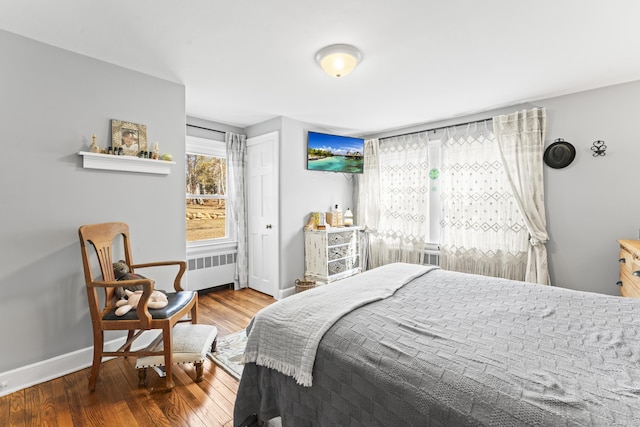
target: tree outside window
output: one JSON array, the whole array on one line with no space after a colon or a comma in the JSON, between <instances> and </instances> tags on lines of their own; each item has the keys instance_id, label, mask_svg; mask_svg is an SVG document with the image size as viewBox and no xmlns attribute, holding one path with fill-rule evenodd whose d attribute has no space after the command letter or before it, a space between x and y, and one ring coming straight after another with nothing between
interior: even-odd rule
<instances>
[{"instance_id":1,"label":"tree outside window","mask_svg":"<svg viewBox=\"0 0 640 427\"><path fill-rule=\"evenodd\" d=\"M192 242L224 238L227 238L227 220L226 201L227 195L226 158L217 156L197 153L187 153L185 158L186 172L186 236L187 242Z\"/></svg>"}]
</instances>

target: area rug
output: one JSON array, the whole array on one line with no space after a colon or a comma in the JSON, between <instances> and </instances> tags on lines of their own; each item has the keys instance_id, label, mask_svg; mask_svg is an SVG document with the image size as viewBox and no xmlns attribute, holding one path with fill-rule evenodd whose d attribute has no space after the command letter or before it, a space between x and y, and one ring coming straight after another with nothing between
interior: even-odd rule
<instances>
[{"instance_id":1,"label":"area rug","mask_svg":"<svg viewBox=\"0 0 640 427\"><path fill-rule=\"evenodd\" d=\"M215 364L221 367L230 374L237 379L240 380L243 370L242 358L246 345L247 339L246 332L244 329L240 331L218 339L215 353L209 353L208 356Z\"/></svg>"}]
</instances>

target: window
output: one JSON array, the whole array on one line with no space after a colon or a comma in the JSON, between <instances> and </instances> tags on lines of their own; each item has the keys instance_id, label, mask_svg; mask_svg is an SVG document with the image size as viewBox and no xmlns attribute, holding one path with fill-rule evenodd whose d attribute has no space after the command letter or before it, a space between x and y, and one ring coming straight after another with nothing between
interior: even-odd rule
<instances>
[{"instance_id":1,"label":"window","mask_svg":"<svg viewBox=\"0 0 640 427\"><path fill-rule=\"evenodd\" d=\"M226 154L224 142L187 136L186 141L185 173L186 197L186 237L187 243L207 243L229 238L229 228L227 210L227 191Z\"/></svg>"}]
</instances>

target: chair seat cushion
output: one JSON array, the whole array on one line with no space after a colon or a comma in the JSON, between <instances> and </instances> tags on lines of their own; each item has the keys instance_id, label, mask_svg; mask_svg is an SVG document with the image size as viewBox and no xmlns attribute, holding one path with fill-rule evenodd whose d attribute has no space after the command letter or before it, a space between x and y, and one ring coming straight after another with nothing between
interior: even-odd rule
<instances>
[{"instance_id":1,"label":"chair seat cushion","mask_svg":"<svg viewBox=\"0 0 640 427\"><path fill-rule=\"evenodd\" d=\"M204 361L208 352L210 351L212 343L217 338L217 328L213 326L202 324L189 324L183 323L175 326L173 330L173 340L172 344L173 364L192 363L200 363ZM154 356L138 357L136 361L136 368L141 368L157 366L164 366L164 355L156 355ZM163 351L163 344L161 341L158 346L150 349L148 350Z\"/></svg>"},{"instance_id":2,"label":"chair seat cushion","mask_svg":"<svg viewBox=\"0 0 640 427\"><path fill-rule=\"evenodd\" d=\"M153 319L165 319L170 317L191 303L196 296L196 292L192 291L181 291L179 292L167 293L168 303L166 307L157 309L149 309L149 313L151 314ZM103 316L103 320L138 320L137 311L133 309L121 317L115 314L115 308Z\"/></svg>"}]
</instances>

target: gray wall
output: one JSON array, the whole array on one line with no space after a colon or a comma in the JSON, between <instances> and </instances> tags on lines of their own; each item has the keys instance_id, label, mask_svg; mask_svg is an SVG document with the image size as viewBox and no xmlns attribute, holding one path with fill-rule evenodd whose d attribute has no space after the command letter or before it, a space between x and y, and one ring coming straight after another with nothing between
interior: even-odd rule
<instances>
[{"instance_id":1,"label":"gray wall","mask_svg":"<svg viewBox=\"0 0 640 427\"><path fill-rule=\"evenodd\" d=\"M419 125L371 136L381 137L487 118L537 106L546 108L548 120L545 147L561 137L575 145L577 153L574 162L566 168L557 170L544 166L547 225L550 240L547 245L552 285L573 289L615 295L620 295L615 283L618 279L618 239L637 239L640 228L640 197L636 197L637 163L640 159L640 144L635 127L637 113L640 109L640 81L553 98L449 120ZM604 140L608 148L606 156L594 158L590 147L595 140Z\"/></svg>"},{"instance_id":2,"label":"gray wall","mask_svg":"<svg viewBox=\"0 0 640 427\"><path fill-rule=\"evenodd\" d=\"M79 225L108 221L125 221L131 226L134 260L138 262L185 258L184 180L185 89L182 85L155 78L0 31L0 51L3 55L0 71L0 128L3 134L2 149L3 164L0 170L0 198L3 202L0 232L0 312L3 325L0 329L0 340L3 350L0 359L0 372L27 365L92 345L90 320L87 305L77 232ZM176 162L170 175L156 175L83 169L79 151L87 150L93 133L97 134L99 145L107 146L110 133L110 119L126 120L146 125L149 143L159 142L161 152L171 152ZM160 272L153 279L162 280L168 273Z\"/></svg>"},{"instance_id":3,"label":"gray wall","mask_svg":"<svg viewBox=\"0 0 640 427\"><path fill-rule=\"evenodd\" d=\"M615 283L618 279L618 239L637 239L640 227L640 199L637 195L638 165L640 158L640 144L637 128L637 115L640 110L640 81L551 99L536 103L547 108L548 120L547 146L559 137L569 141L576 147L576 158L568 168L556 170L545 166L545 190L548 226L550 240L548 247L551 276L554 284L568 288L616 295L620 294ZM590 147L595 140L604 140L608 148L605 157L593 157Z\"/></svg>"}]
</instances>

